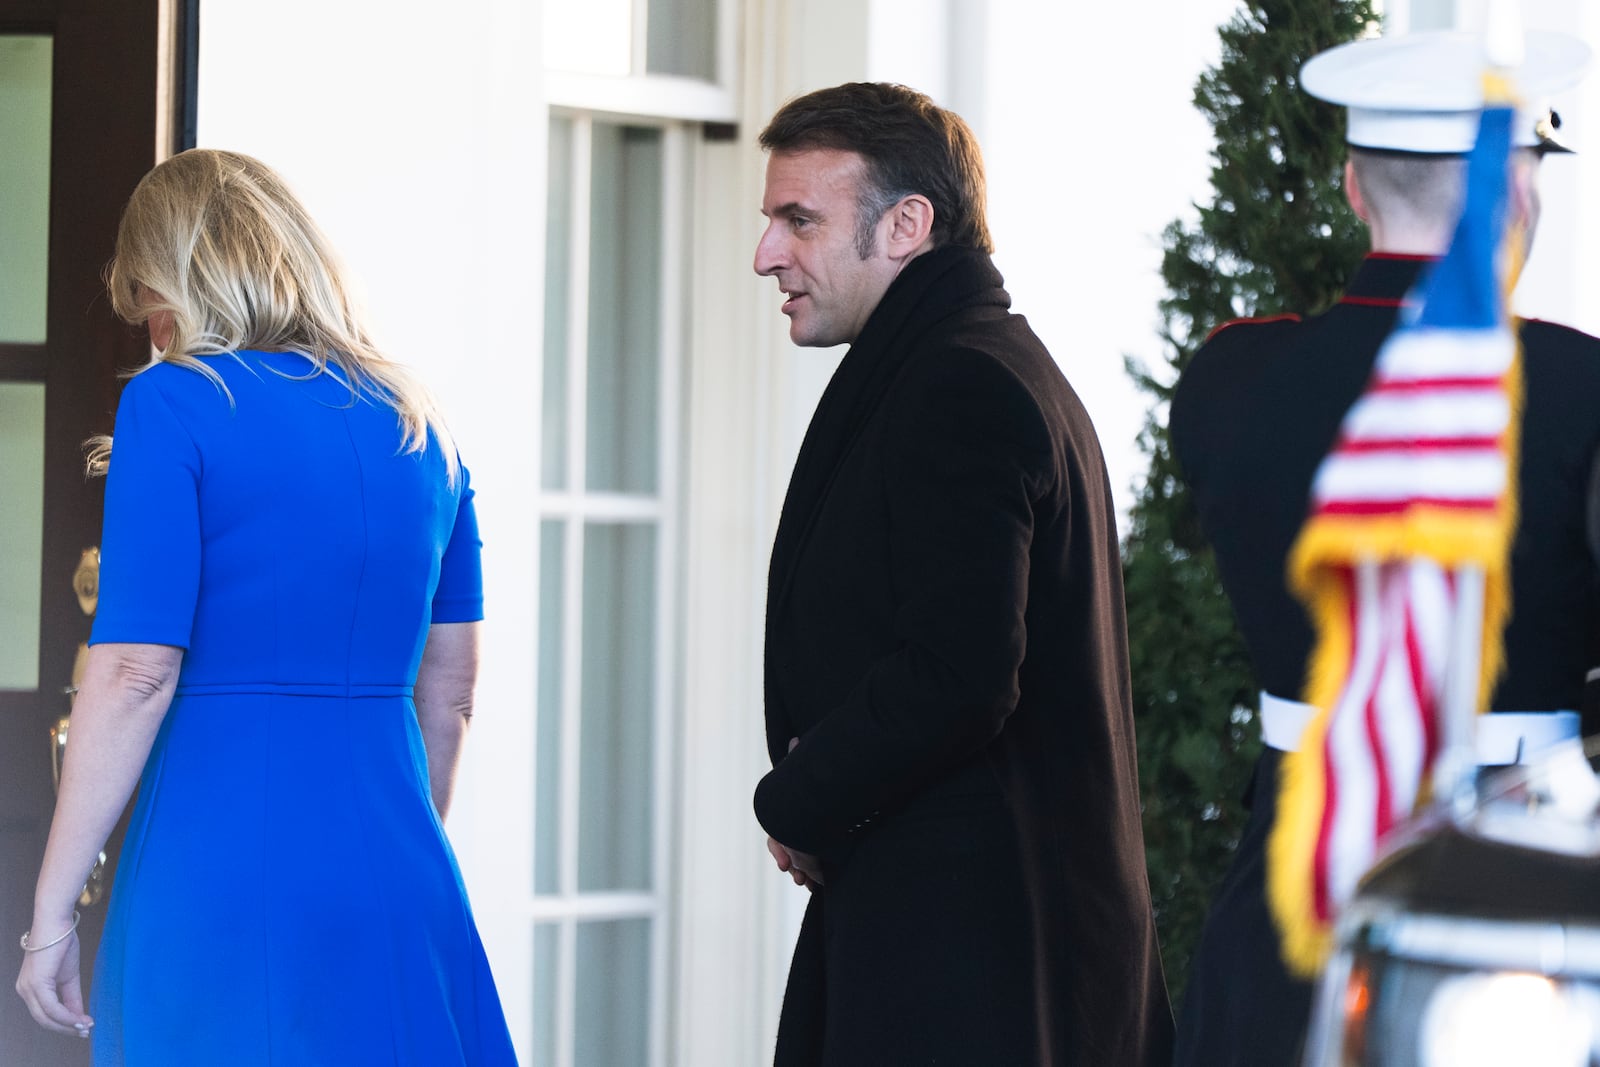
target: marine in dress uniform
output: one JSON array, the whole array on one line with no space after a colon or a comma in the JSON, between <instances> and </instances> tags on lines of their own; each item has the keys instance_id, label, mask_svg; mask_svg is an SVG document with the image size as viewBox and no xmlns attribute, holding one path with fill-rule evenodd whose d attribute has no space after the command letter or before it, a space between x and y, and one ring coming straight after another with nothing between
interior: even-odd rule
<instances>
[{"instance_id":1,"label":"marine in dress uniform","mask_svg":"<svg viewBox=\"0 0 1600 1067\"><path fill-rule=\"evenodd\" d=\"M1311 985L1292 978L1282 963L1265 895L1266 852L1283 752L1294 747L1310 710L1298 703L1314 633L1303 608L1285 586L1286 559L1307 514L1311 481L1424 266L1445 249L1459 191L1459 159L1475 136L1482 59L1473 36L1439 32L1357 42L1320 55L1302 71L1302 85L1312 94L1350 107L1347 193L1372 228L1373 250L1351 278L1341 302L1321 315L1235 322L1220 328L1197 353L1179 382L1170 411L1170 435L1261 687L1264 751L1255 771L1246 831L1212 908L1192 970L1179 1025L1177 1064L1196 1067L1279 1066L1297 1062L1310 1011ZM1579 732L1586 674L1600 658L1600 592L1586 537L1586 497L1600 435L1600 340L1551 322L1520 323L1526 389L1518 483L1520 519L1512 552L1513 615L1505 635L1506 669L1490 700L1499 715L1480 732L1480 763L1512 764L1541 746ZM1574 82L1588 51L1566 37L1532 35L1520 85L1532 95ZM1550 113L1532 108L1518 136L1530 157L1557 150ZM1438 188L1384 190L1406 174L1437 178ZM1583 721L1586 735L1600 723Z\"/></svg>"}]
</instances>

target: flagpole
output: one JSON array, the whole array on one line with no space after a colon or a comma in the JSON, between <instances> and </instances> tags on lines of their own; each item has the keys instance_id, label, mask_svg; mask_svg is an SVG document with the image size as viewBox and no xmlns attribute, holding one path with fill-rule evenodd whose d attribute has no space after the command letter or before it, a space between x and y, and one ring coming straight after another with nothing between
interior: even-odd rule
<instances>
[{"instance_id":1,"label":"flagpole","mask_svg":"<svg viewBox=\"0 0 1600 1067\"><path fill-rule=\"evenodd\" d=\"M1487 695L1481 692L1486 576L1482 565L1464 565L1455 570L1455 602L1446 679L1441 701L1441 745L1434 772L1435 796L1448 802L1453 816L1459 820L1469 817L1476 804L1477 760L1476 738L1482 703ZM1526 45L1522 16L1518 0L1488 0L1484 29L1484 69L1509 74L1524 62Z\"/></svg>"},{"instance_id":2,"label":"flagpole","mask_svg":"<svg viewBox=\"0 0 1600 1067\"><path fill-rule=\"evenodd\" d=\"M1451 621L1450 648L1441 700L1441 743L1433 774L1435 795L1448 803L1453 816L1460 820L1469 816L1476 802L1476 736L1479 713L1485 590L1485 571L1480 565L1466 565L1455 570L1455 604Z\"/></svg>"},{"instance_id":3,"label":"flagpole","mask_svg":"<svg viewBox=\"0 0 1600 1067\"><path fill-rule=\"evenodd\" d=\"M1503 71L1511 71L1521 66L1524 61L1526 48L1524 27L1519 4L1514 0L1489 0L1485 24L1485 58L1488 66Z\"/></svg>"}]
</instances>

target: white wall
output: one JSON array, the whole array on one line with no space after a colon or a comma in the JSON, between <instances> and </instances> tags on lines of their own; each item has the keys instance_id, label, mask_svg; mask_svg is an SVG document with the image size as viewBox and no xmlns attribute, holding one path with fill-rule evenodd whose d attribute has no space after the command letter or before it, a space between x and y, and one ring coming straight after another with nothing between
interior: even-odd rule
<instances>
[{"instance_id":1,"label":"white wall","mask_svg":"<svg viewBox=\"0 0 1600 1067\"><path fill-rule=\"evenodd\" d=\"M1580 86L1560 94L1551 101L1563 120L1562 138L1579 150L1576 156L1548 156L1541 166L1543 213L1531 256L1514 301L1520 313L1566 323L1594 334L1600 334L1600 302L1595 296L1600 280L1600 206L1595 195L1600 178L1600 68L1591 63L1590 74ZM1554 29L1576 34L1600 55L1600 7L1591 0L1523 0L1524 19L1530 28Z\"/></svg>"},{"instance_id":2,"label":"white wall","mask_svg":"<svg viewBox=\"0 0 1600 1067\"><path fill-rule=\"evenodd\" d=\"M1122 368L1125 353L1153 367L1165 356L1157 337L1157 304L1162 295L1160 231L1209 191L1211 129L1191 104L1195 79L1219 54L1216 28L1235 11L1235 0L1163 0L1157 3L1077 5L998 0L991 7L988 49L988 104L984 146L990 181L990 212L1000 266L1017 310L1026 315L1084 401L1097 427L1121 513L1125 511L1146 465L1135 444L1149 401L1136 391Z\"/></svg>"},{"instance_id":3,"label":"white wall","mask_svg":"<svg viewBox=\"0 0 1600 1067\"><path fill-rule=\"evenodd\" d=\"M531 864L505 862L529 849L506 850L505 839L532 840L531 803L524 802L530 769L518 755L531 752L536 518L529 489L538 483L530 440L538 407L545 137L537 7L517 2L459 0L443 18L438 5L410 0L203 0L197 137L202 146L231 148L258 156L288 177L363 285L380 340L391 354L417 368L438 391L473 477L485 539L488 623L479 705L449 826L516 1036L529 1033L527 975L505 962L525 959L532 926L516 909L531 893Z\"/></svg>"}]
</instances>

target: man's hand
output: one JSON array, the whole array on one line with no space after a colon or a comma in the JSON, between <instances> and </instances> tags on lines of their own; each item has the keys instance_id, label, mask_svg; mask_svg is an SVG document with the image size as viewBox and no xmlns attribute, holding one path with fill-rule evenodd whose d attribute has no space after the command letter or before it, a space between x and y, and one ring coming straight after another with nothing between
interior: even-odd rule
<instances>
[{"instance_id":1,"label":"man's hand","mask_svg":"<svg viewBox=\"0 0 1600 1067\"><path fill-rule=\"evenodd\" d=\"M814 890L824 884L820 862L816 856L788 848L769 836L767 846L777 865L779 870L790 874L796 884Z\"/></svg>"},{"instance_id":2,"label":"man's hand","mask_svg":"<svg viewBox=\"0 0 1600 1067\"><path fill-rule=\"evenodd\" d=\"M824 884L820 861L817 857L788 847L769 836L768 849L781 872L789 873L797 886L803 886L813 891ZM790 738L787 751L792 752L799 743L799 737Z\"/></svg>"}]
</instances>

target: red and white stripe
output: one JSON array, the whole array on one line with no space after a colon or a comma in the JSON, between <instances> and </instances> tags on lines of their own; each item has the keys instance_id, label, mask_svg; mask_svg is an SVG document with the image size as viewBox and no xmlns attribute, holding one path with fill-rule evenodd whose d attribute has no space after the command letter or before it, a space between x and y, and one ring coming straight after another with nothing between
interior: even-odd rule
<instances>
[{"instance_id":1,"label":"red and white stripe","mask_svg":"<svg viewBox=\"0 0 1600 1067\"><path fill-rule=\"evenodd\" d=\"M1438 707L1445 687L1456 598L1454 575L1431 558L1392 561L1352 560L1338 569L1347 586L1352 647L1349 674L1330 717L1325 738L1325 802L1315 851L1314 906L1323 918L1331 917L1350 898L1387 832L1413 813L1424 778L1440 750ZM1505 496L1510 476L1505 444L1513 413L1504 383L1517 349L1508 329L1472 331L1402 330L1393 336L1380 354L1372 384L1350 411L1313 487L1312 516L1382 518L1424 505L1492 515Z\"/></svg>"},{"instance_id":2,"label":"red and white stripe","mask_svg":"<svg viewBox=\"0 0 1600 1067\"><path fill-rule=\"evenodd\" d=\"M1313 514L1394 514L1423 503L1455 508L1492 510L1507 490L1509 471L1503 445L1513 414L1502 383L1515 355L1515 341L1507 329L1470 331L1410 330L1397 332L1381 352L1371 385L1346 416L1340 435L1313 484Z\"/></svg>"},{"instance_id":3,"label":"red and white stripe","mask_svg":"<svg viewBox=\"0 0 1600 1067\"><path fill-rule=\"evenodd\" d=\"M1454 588L1447 572L1428 560L1414 560L1401 563L1359 565L1345 574L1350 584L1353 645L1350 677L1331 716L1324 741L1327 793L1315 857L1316 909L1326 918L1348 899L1375 857L1376 846L1385 834L1414 811L1424 772L1439 750L1435 712L1448 661L1448 618L1454 607Z\"/></svg>"}]
</instances>

